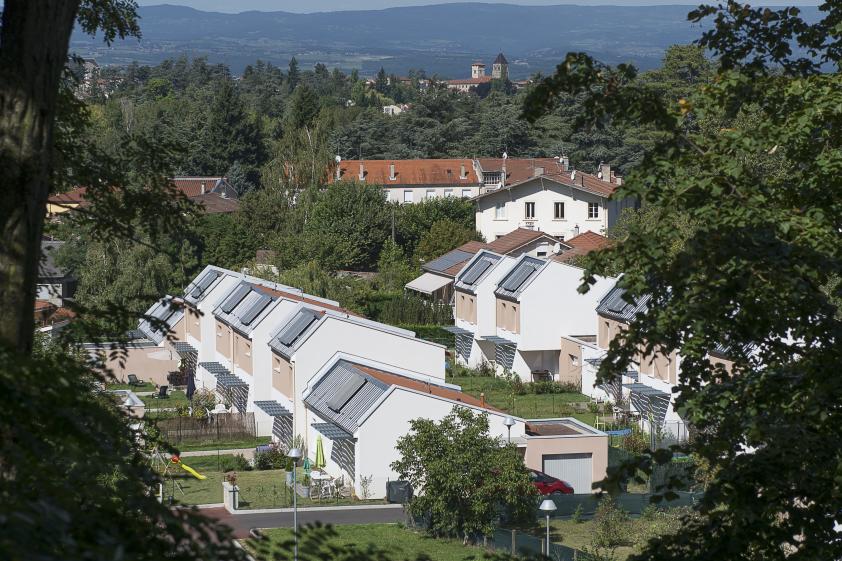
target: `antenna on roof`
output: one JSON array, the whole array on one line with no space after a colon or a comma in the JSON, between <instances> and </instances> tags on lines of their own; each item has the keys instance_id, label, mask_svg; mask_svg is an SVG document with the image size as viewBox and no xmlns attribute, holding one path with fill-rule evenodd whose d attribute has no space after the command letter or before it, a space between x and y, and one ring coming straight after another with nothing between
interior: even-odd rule
<instances>
[{"instance_id":1,"label":"antenna on roof","mask_svg":"<svg viewBox=\"0 0 842 561\"><path fill-rule=\"evenodd\" d=\"M502 157L504 160L508 158L508 156L507 152L504 151L502 155Z\"/></svg>"}]
</instances>

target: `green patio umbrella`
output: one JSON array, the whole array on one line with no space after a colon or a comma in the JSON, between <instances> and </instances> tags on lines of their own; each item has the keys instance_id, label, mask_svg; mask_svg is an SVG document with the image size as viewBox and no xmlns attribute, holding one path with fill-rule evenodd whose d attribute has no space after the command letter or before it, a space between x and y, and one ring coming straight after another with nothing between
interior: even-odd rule
<instances>
[{"instance_id":1,"label":"green patio umbrella","mask_svg":"<svg viewBox=\"0 0 842 561\"><path fill-rule=\"evenodd\" d=\"M326 463L325 459L324 454L323 444L321 435L318 435L316 441L315 462L314 466L318 469L321 469L325 467Z\"/></svg>"}]
</instances>

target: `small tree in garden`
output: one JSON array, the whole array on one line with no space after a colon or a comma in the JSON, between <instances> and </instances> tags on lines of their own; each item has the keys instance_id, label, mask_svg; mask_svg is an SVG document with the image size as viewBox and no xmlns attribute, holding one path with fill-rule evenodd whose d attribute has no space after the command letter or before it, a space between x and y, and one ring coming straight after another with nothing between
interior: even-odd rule
<instances>
[{"instance_id":1,"label":"small tree in garden","mask_svg":"<svg viewBox=\"0 0 842 561\"><path fill-rule=\"evenodd\" d=\"M514 447L490 436L487 413L478 414L467 408L456 406L451 413L439 422L422 419L412 420L410 433L399 439L396 447L401 458L391 465L402 479L410 482L417 492L409 506L410 513L416 517L430 516L429 532L437 536L461 536L466 544L476 535L490 535L495 519L504 511L513 521L524 522L534 519L536 508L536 493L520 456Z\"/></svg>"}]
</instances>

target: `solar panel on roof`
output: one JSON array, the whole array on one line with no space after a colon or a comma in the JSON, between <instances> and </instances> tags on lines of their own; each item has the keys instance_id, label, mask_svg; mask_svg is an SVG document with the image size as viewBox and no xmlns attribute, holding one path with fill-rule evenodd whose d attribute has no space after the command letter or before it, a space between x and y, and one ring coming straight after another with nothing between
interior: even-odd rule
<instances>
[{"instance_id":1,"label":"solar panel on roof","mask_svg":"<svg viewBox=\"0 0 842 561\"><path fill-rule=\"evenodd\" d=\"M466 261L472 257L471 253L456 249L451 251L446 254L431 261L426 264L424 268L437 271L443 271L459 263Z\"/></svg>"},{"instance_id":2,"label":"solar panel on roof","mask_svg":"<svg viewBox=\"0 0 842 561\"><path fill-rule=\"evenodd\" d=\"M249 325L267 306L271 301L271 297L262 293L258 299L241 318L240 320L243 325Z\"/></svg>"},{"instance_id":3,"label":"solar panel on roof","mask_svg":"<svg viewBox=\"0 0 842 561\"><path fill-rule=\"evenodd\" d=\"M622 290L609 301L607 307L609 311L617 313L622 313L623 311L629 304L623 297L624 293Z\"/></svg>"},{"instance_id":4,"label":"solar panel on roof","mask_svg":"<svg viewBox=\"0 0 842 561\"><path fill-rule=\"evenodd\" d=\"M221 306L221 310L226 314L231 312L248 294L251 290L250 286L242 283L234 292Z\"/></svg>"},{"instance_id":5,"label":"solar panel on roof","mask_svg":"<svg viewBox=\"0 0 842 561\"><path fill-rule=\"evenodd\" d=\"M505 280L502 289L512 292L516 292L535 269L529 265L523 265Z\"/></svg>"},{"instance_id":6,"label":"solar panel on roof","mask_svg":"<svg viewBox=\"0 0 842 561\"><path fill-rule=\"evenodd\" d=\"M308 312L301 312L278 336L278 340L284 345L288 347L292 345L311 324L316 320L316 316Z\"/></svg>"},{"instance_id":7,"label":"solar panel on roof","mask_svg":"<svg viewBox=\"0 0 842 561\"><path fill-rule=\"evenodd\" d=\"M214 281L215 281L219 274L217 271L210 271L203 276L197 284L191 293L192 298L197 298L201 296Z\"/></svg>"},{"instance_id":8,"label":"solar panel on roof","mask_svg":"<svg viewBox=\"0 0 842 561\"><path fill-rule=\"evenodd\" d=\"M490 262L484 259L481 259L472 266L462 279L462 282L469 285L473 285L484 272L491 266Z\"/></svg>"},{"instance_id":9,"label":"solar panel on roof","mask_svg":"<svg viewBox=\"0 0 842 561\"><path fill-rule=\"evenodd\" d=\"M366 379L358 374L354 373L351 379L338 390L327 402L327 406L334 412L339 413L342 409L366 383Z\"/></svg>"}]
</instances>

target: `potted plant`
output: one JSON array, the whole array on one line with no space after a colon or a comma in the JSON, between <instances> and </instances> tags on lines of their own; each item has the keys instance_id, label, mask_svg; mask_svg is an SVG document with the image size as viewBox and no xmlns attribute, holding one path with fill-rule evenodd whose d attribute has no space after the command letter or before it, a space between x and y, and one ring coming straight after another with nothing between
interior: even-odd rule
<instances>
[{"instance_id":1,"label":"potted plant","mask_svg":"<svg viewBox=\"0 0 842 561\"><path fill-rule=\"evenodd\" d=\"M299 485L299 489L297 491L301 497L305 498L309 498L310 487L310 483L311 483L309 475L305 475L302 481Z\"/></svg>"}]
</instances>

